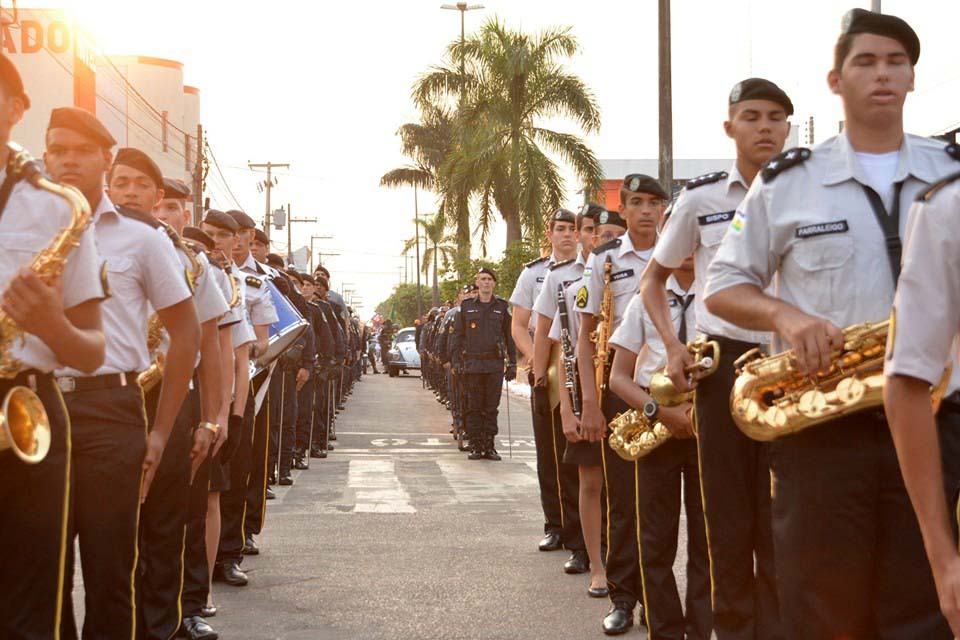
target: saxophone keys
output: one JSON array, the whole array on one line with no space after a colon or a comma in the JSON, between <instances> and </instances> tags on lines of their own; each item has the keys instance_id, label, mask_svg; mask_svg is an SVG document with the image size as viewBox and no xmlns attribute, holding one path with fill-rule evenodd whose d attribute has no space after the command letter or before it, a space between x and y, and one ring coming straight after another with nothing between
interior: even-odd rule
<instances>
[{"instance_id":1,"label":"saxophone keys","mask_svg":"<svg viewBox=\"0 0 960 640\"><path fill-rule=\"evenodd\" d=\"M788 419L786 411L779 406L775 405L768 408L764 413L764 423L773 428L777 429L781 429L786 426Z\"/></svg>"},{"instance_id":2,"label":"saxophone keys","mask_svg":"<svg viewBox=\"0 0 960 640\"><path fill-rule=\"evenodd\" d=\"M859 403L866 393L866 386L860 379L853 377L843 378L837 385L836 390L837 397L846 405L853 405Z\"/></svg>"},{"instance_id":3,"label":"saxophone keys","mask_svg":"<svg viewBox=\"0 0 960 640\"><path fill-rule=\"evenodd\" d=\"M826 395L820 389L812 389L802 393L797 404L797 408L799 413L809 418L818 418L826 414L829 407Z\"/></svg>"}]
</instances>

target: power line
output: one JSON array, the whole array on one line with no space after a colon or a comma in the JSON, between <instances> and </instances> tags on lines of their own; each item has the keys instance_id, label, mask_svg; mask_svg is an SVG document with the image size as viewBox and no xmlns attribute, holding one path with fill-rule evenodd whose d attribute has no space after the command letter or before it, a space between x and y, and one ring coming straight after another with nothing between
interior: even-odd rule
<instances>
[{"instance_id":1,"label":"power line","mask_svg":"<svg viewBox=\"0 0 960 640\"><path fill-rule=\"evenodd\" d=\"M218 161L213 151L208 142L205 142L205 148L213 162L219 176L231 198L237 206L237 208L242 210L243 208L239 201L233 193L223 174Z\"/></svg>"}]
</instances>

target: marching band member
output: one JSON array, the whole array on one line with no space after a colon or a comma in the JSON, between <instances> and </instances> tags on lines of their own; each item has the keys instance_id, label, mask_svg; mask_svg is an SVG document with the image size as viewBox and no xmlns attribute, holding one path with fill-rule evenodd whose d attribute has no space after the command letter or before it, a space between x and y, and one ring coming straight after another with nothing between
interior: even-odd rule
<instances>
[{"instance_id":1,"label":"marching band member","mask_svg":"<svg viewBox=\"0 0 960 640\"><path fill-rule=\"evenodd\" d=\"M889 318L900 264L900 233L907 222L900 209L939 177L957 169L956 148L903 132L903 104L912 87L921 43L912 28L902 19L854 8L844 18L828 80L830 90L841 97L845 114L844 132L810 149L793 149L769 161L739 207L711 265L706 286L707 306L711 312L746 329L775 332L774 349L792 348L797 375L810 376L826 371L843 342L842 328ZM792 638L954 638L941 612L916 517L910 507L887 422L881 411L863 411L823 422L773 441L771 453L773 532L778 591L785 635ZM776 278L776 299L762 292Z\"/></svg>"},{"instance_id":2,"label":"marching band member","mask_svg":"<svg viewBox=\"0 0 960 640\"><path fill-rule=\"evenodd\" d=\"M667 347L668 371L678 390L690 389L683 369L692 362L684 340L679 340L671 318L671 310L665 286L671 272L694 252L698 277L694 282L697 329L720 345L720 365L715 373L697 383L696 405L699 427L700 470L710 546L715 631L719 640L771 639L781 637L776 590L770 517L769 445L751 440L739 431L730 415L729 398L735 377L733 362L745 352L771 341L768 333L743 329L710 313L704 306L703 291L708 267L736 210L763 164L781 151L791 126L787 120L794 110L789 97L773 83L761 78L750 78L736 84L730 94L725 132L735 143L737 158L728 171L707 174L689 181L679 196L641 281L641 293L649 316ZM675 436L689 436L685 423Z\"/></svg>"},{"instance_id":3,"label":"marching band member","mask_svg":"<svg viewBox=\"0 0 960 640\"><path fill-rule=\"evenodd\" d=\"M627 234L594 249L584 270L583 283L577 293L575 308L581 314L577 351L581 381L595 381L594 361L597 346L589 338L598 325L605 285L604 280L605 262L610 261L610 287L612 292L611 333L619 326L630 300L636 292L641 274L651 256L656 239L656 232L669 197L656 180L643 174L632 174L625 177L620 190L620 214L627 224ZM588 442L602 442L602 459L608 505L607 517L608 527L606 570L611 608L603 622L603 631L611 635L625 633L634 623L633 612L642 596L637 530L636 495L636 465L622 459L610 450L606 438L608 422L617 414L630 408L610 389L600 398L595 384L582 384L581 437ZM601 213L600 224L606 223Z\"/></svg>"},{"instance_id":4,"label":"marching band member","mask_svg":"<svg viewBox=\"0 0 960 640\"><path fill-rule=\"evenodd\" d=\"M0 363L7 367L11 359L20 362L19 369L0 378L0 400L15 386L24 386L38 395L49 422L49 450L42 460L30 463L8 450L0 454L0 544L6 553L0 565L0 584L4 585L0 605L0 636L13 639L48 640L60 637L65 550L74 539L68 534L67 521L71 499L71 424L52 373L56 367L67 366L88 374L103 366L105 350L100 308L105 294L93 229L77 229L78 245L70 251L60 274L51 283L28 268L36 255L53 243L53 239L72 226L73 213L63 198L36 187L13 171L8 143L12 132L30 105L20 75L8 57L0 54L0 215L0 303L3 315L23 330L23 343L16 335L0 348ZM100 162L100 146L91 143L90 153ZM27 456L39 456L39 451L27 450Z\"/></svg>"}]
</instances>

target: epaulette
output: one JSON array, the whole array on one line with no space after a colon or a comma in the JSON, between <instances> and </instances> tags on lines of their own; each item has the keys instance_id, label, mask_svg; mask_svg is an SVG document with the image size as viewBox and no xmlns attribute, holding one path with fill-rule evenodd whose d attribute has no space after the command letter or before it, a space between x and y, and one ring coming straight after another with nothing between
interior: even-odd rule
<instances>
[{"instance_id":1,"label":"epaulette","mask_svg":"<svg viewBox=\"0 0 960 640\"><path fill-rule=\"evenodd\" d=\"M115 207L118 214L128 218L133 219L148 225L154 228L160 228L163 224L151 215L120 205L116 205Z\"/></svg>"},{"instance_id":2,"label":"epaulette","mask_svg":"<svg viewBox=\"0 0 960 640\"><path fill-rule=\"evenodd\" d=\"M809 148L795 147L774 157L765 164L761 172L761 176L764 183L772 181L777 175L790 168L798 165L809 159L812 154Z\"/></svg>"},{"instance_id":3,"label":"epaulette","mask_svg":"<svg viewBox=\"0 0 960 640\"><path fill-rule=\"evenodd\" d=\"M544 256L533 260L529 262L524 265L525 268L529 268L538 264L545 261L549 260L549 256Z\"/></svg>"},{"instance_id":4,"label":"epaulette","mask_svg":"<svg viewBox=\"0 0 960 640\"><path fill-rule=\"evenodd\" d=\"M593 254L598 255L603 253L608 250L621 246L622 241L621 238L616 238L593 249L592 252Z\"/></svg>"},{"instance_id":5,"label":"epaulette","mask_svg":"<svg viewBox=\"0 0 960 640\"><path fill-rule=\"evenodd\" d=\"M499 296L494 295L494 300L501 302L505 304L509 305L509 301Z\"/></svg>"},{"instance_id":6,"label":"epaulette","mask_svg":"<svg viewBox=\"0 0 960 640\"><path fill-rule=\"evenodd\" d=\"M918 195L915 200L918 202L929 202L935 194L943 188L960 179L960 170L943 178Z\"/></svg>"},{"instance_id":7,"label":"epaulette","mask_svg":"<svg viewBox=\"0 0 960 640\"><path fill-rule=\"evenodd\" d=\"M567 265L575 261L575 258L570 259L555 263L549 267L548 271L552 271L556 269Z\"/></svg>"},{"instance_id":8,"label":"epaulette","mask_svg":"<svg viewBox=\"0 0 960 640\"><path fill-rule=\"evenodd\" d=\"M694 178L688 181L685 186L686 190L692 190L705 185L715 183L728 177L728 172L724 171L719 171L702 175Z\"/></svg>"},{"instance_id":9,"label":"epaulette","mask_svg":"<svg viewBox=\"0 0 960 640\"><path fill-rule=\"evenodd\" d=\"M953 143L949 143L943 150L952 158L957 161L960 161L960 145Z\"/></svg>"},{"instance_id":10,"label":"epaulette","mask_svg":"<svg viewBox=\"0 0 960 640\"><path fill-rule=\"evenodd\" d=\"M262 286L263 282L260 278L252 275L247 275L245 279L246 284L258 289Z\"/></svg>"}]
</instances>

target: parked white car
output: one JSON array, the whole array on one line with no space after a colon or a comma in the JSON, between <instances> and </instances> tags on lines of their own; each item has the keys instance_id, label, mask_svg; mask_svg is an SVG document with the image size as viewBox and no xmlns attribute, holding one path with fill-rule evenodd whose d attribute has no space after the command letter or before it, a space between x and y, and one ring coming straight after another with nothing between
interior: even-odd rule
<instances>
[{"instance_id":1,"label":"parked white car","mask_svg":"<svg viewBox=\"0 0 960 640\"><path fill-rule=\"evenodd\" d=\"M388 372L391 377L396 377L401 371L406 373L410 370L421 370L420 356L417 350L415 339L416 333L415 327L407 327L398 331L388 355Z\"/></svg>"}]
</instances>

